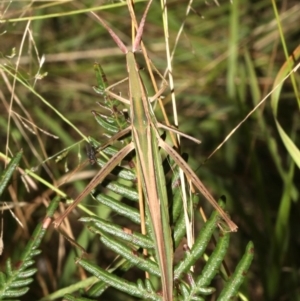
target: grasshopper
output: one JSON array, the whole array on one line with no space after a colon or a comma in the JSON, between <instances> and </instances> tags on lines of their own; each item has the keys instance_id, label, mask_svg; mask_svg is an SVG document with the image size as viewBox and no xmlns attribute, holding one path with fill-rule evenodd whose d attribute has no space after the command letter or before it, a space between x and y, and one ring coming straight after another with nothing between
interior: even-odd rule
<instances>
[{"instance_id":1,"label":"grasshopper","mask_svg":"<svg viewBox=\"0 0 300 301\"><path fill-rule=\"evenodd\" d=\"M130 118L131 124L125 129L121 131L111 138L109 142L104 147L131 131L132 137L132 142L125 146L108 161L79 195L74 202L66 210L61 216L54 221L55 227L58 227L64 219L82 199L88 195L92 189L102 182L105 178L131 151L135 150L136 156L138 173L141 177L141 182L144 195L147 202L150 214L152 226L152 232L154 233L156 244L156 252L161 273L161 277L163 296L164 301L173 301L173 272L172 268L173 260L173 251L170 224L169 219L165 178L159 148L162 148L179 166L184 172L188 180L192 182L219 213L226 223L231 231L236 231L237 227L218 204L194 172L178 153L161 138L159 133L159 129L171 131L198 142L198 140L185 134L180 132L175 129L162 124L157 121L150 102L156 99L163 93L165 85L149 100L135 59L135 53L139 47L147 14L151 4L152 0L150 0L141 19L131 51L129 51L120 39L106 23L100 17L93 13L93 15L107 30L120 49L126 56L126 60L129 84L129 99L126 99L114 93L107 88L106 93L118 100L130 106Z\"/></svg>"}]
</instances>

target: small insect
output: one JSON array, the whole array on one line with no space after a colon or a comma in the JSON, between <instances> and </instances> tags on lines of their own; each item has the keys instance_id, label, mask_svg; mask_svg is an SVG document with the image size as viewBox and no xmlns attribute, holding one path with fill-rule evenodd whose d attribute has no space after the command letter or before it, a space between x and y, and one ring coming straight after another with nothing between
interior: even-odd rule
<instances>
[{"instance_id":1,"label":"small insect","mask_svg":"<svg viewBox=\"0 0 300 301\"><path fill-rule=\"evenodd\" d=\"M96 163L96 155L97 153L96 148L90 145L87 145L86 147L86 151L90 164L92 165Z\"/></svg>"}]
</instances>

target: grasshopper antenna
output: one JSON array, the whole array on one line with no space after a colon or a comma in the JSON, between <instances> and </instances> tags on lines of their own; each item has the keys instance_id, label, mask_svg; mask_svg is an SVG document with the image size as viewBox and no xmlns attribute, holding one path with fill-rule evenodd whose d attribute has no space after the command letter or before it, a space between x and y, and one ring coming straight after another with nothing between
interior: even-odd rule
<instances>
[{"instance_id":1,"label":"grasshopper antenna","mask_svg":"<svg viewBox=\"0 0 300 301\"><path fill-rule=\"evenodd\" d=\"M147 14L148 14L149 9L152 2L152 0L150 0L148 3L146 8L139 25L137 32L132 49L132 53L133 52L137 51L140 45L141 40L145 23Z\"/></svg>"},{"instance_id":2,"label":"grasshopper antenna","mask_svg":"<svg viewBox=\"0 0 300 301\"><path fill-rule=\"evenodd\" d=\"M97 21L101 23L102 25L109 33L120 49L124 54L128 53L128 50L124 43L121 40L116 34L108 25L104 20L95 13L93 12L88 13Z\"/></svg>"}]
</instances>

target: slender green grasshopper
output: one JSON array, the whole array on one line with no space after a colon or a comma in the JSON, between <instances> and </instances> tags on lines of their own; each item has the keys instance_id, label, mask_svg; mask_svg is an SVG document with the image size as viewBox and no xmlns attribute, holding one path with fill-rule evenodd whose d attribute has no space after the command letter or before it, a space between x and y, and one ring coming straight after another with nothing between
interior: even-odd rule
<instances>
[{"instance_id":1,"label":"slender green grasshopper","mask_svg":"<svg viewBox=\"0 0 300 301\"><path fill-rule=\"evenodd\" d=\"M134 53L138 50L140 43L147 14L151 4L151 0L148 3L138 28L136 36L133 44L132 51L129 51L120 39L104 21L100 17L93 13L93 16L105 27L120 49L126 56L129 85L129 99L126 99L114 93L108 89L106 93L118 100L130 106L130 111L131 123L129 127L121 131L111 138L109 142L104 147L131 131L132 137L132 142L127 145L111 158L96 175L76 199L72 205L70 205L62 215L53 222L57 228L64 219L82 199L88 195L96 186L102 182L105 178L131 151L135 150L137 163L138 174L140 175L144 196L147 201L152 223L152 227L156 242L156 252L161 273L161 278L164 301L173 301L173 251L168 209L167 196L164 173L159 148L162 148L179 166L184 172L188 180L192 182L219 213L226 223L231 231L236 231L237 227L218 204L200 180L189 166L176 151L161 138L158 130L161 129L171 131L186 137L198 143L199 141L174 129L160 123L156 119L150 102L156 99L164 92L165 85L149 100L142 80L140 76Z\"/></svg>"}]
</instances>

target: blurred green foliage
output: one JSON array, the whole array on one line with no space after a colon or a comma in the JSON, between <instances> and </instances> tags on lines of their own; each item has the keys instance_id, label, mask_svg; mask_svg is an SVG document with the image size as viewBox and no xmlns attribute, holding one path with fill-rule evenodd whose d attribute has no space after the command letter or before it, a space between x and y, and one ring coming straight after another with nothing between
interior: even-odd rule
<instances>
[{"instance_id":1,"label":"blurred green foliage","mask_svg":"<svg viewBox=\"0 0 300 301\"><path fill-rule=\"evenodd\" d=\"M251 300L300 300L299 285L299 184L299 171L278 134L270 99L266 100L209 160L205 160L235 127L272 88L281 68L289 55L299 47L299 16L300 4L296 1L220 1L219 6L213 1L193 1L190 13L186 16L187 1L168 1L169 40L171 49L174 45L179 28L184 22L184 30L179 39L172 64L180 130L202 140L199 147L186 140L182 140L182 150L190 156L189 162L199 176L215 195L227 195L230 214L239 227L239 232L233 236L235 248L231 248L228 260L232 266L244 251L246 243L250 240L254 242L256 253L244 290ZM100 7L103 1L85 1L84 5L78 1L28 2L9 2L3 1L0 5L2 17L11 21L1 23L0 64L0 122L1 154L9 150L14 154L23 149L22 169L37 167L34 171L51 184L63 178L66 171L77 167L85 155L84 147L81 143L71 148L68 155L59 162L49 158L79 142L87 135L105 141L100 129L95 122L91 110L102 111L96 102L102 99L91 89L96 82L93 66L95 61L100 62L111 84L126 77L125 59L102 27L84 13L78 13L85 7ZM28 192L20 180L15 178L13 184L17 195L7 192L2 201L12 202L13 198L25 204L18 213L25 227L22 231L7 210L4 214L4 253L0 264L9 256L14 258L26 243L37 221L45 215L44 202L51 194L51 189L39 183ZM56 282L56 272L63 267L65 279L69 281L76 279L71 268L72 264L59 266L58 233L50 231L45 243L43 255L40 260L42 267L31 300L35 300L60 287ZM299 94L288 78L284 84L278 97L277 119L295 145L299 145ZM162 74L166 68L166 55L160 4L155 1L147 18L143 39L148 49L151 60ZM131 45L129 16L125 3L104 11L97 11L115 30L127 45ZM83 173L78 176L84 180L64 185L63 191L74 198L91 176L93 167L89 175ZM170 96L166 91L164 102L169 116L173 120ZM125 82L116 88L127 97L127 87ZM141 16L144 6L136 4L136 16ZM14 82L12 74L17 74L27 86L18 81ZM32 88L46 100L48 104L42 101L28 87ZM49 105L62 114L64 121ZM299 72L294 74L299 84ZM280 17L276 18L275 4ZM72 10L75 14L63 15ZM73 227L76 236L79 228ZM158 119L162 118L158 109ZM70 127L71 122L77 129Z\"/></svg>"}]
</instances>

